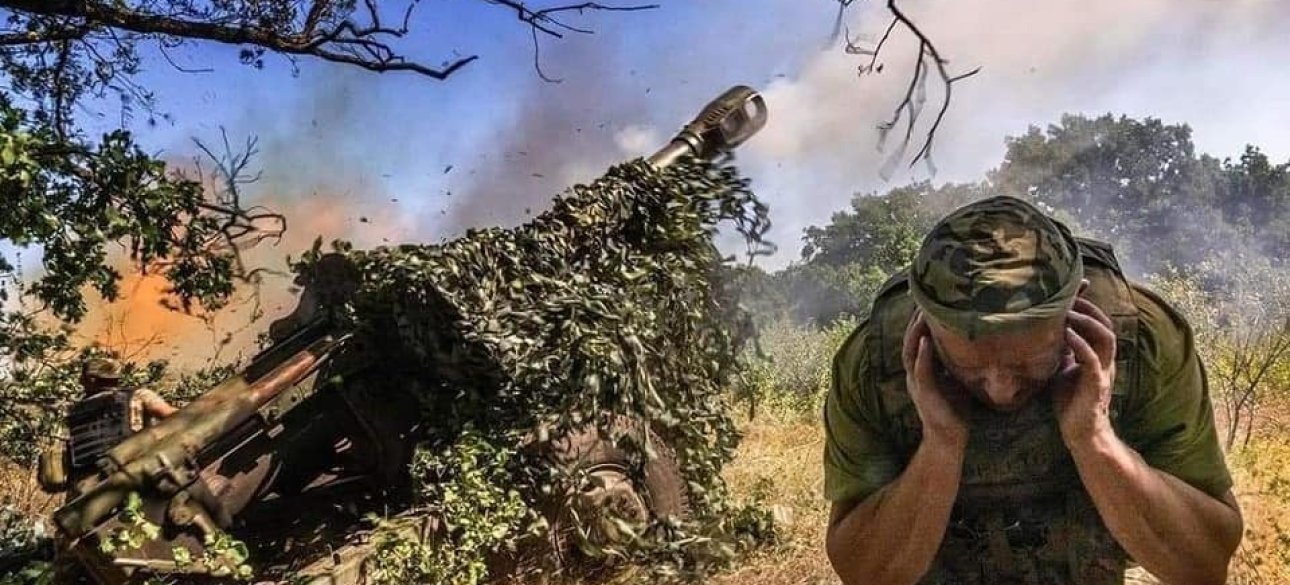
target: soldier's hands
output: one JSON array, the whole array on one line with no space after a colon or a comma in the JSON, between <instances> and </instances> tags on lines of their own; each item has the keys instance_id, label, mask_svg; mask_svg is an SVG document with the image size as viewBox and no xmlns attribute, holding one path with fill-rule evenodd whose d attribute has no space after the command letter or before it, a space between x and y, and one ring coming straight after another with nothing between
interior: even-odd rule
<instances>
[{"instance_id":1,"label":"soldier's hands","mask_svg":"<svg viewBox=\"0 0 1290 585\"><path fill-rule=\"evenodd\" d=\"M947 389L937 379L935 350L932 343L931 332L922 312L917 311L907 328L904 339L902 356L906 377L906 387L922 422L924 442L930 440L954 446L966 445L969 429L965 415L969 398L966 393Z\"/></svg>"},{"instance_id":2,"label":"soldier's hands","mask_svg":"<svg viewBox=\"0 0 1290 585\"><path fill-rule=\"evenodd\" d=\"M1116 338L1111 320L1093 303L1081 297L1075 303L1067 318L1066 340L1070 351L1065 357L1054 393L1054 401L1064 442L1072 449L1094 437L1097 433L1111 431L1109 409L1115 377Z\"/></svg>"}]
</instances>

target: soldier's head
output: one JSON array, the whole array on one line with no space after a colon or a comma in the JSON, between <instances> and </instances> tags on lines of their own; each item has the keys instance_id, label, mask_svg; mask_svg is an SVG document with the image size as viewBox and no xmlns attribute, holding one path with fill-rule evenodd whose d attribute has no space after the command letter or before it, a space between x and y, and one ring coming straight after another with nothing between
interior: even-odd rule
<instances>
[{"instance_id":1,"label":"soldier's head","mask_svg":"<svg viewBox=\"0 0 1290 585\"><path fill-rule=\"evenodd\" d=\"M122 365L114 359L100 357L87 359L82 365L80 381L87 394L91 394L108 389L114 388L120 385L122 377Z\"/></svg>"},{"instance_id":2,"label":"soldier's head","mask_svg":"<svg viewBox=\"0 0 1290 585\"><path fill-rule=\"evenodd\" d=\"M1068 229L1025 201L1009 197L995 197L960 208L939 222L926 237L911 268L909 289L928 322L940 364L947 376L989 406L1003 411L1018 408L1037 392L1047 387L1069 354L1064 335L1067 314L1085 283L1077 243Z\"/></svg>"}]
</instances>

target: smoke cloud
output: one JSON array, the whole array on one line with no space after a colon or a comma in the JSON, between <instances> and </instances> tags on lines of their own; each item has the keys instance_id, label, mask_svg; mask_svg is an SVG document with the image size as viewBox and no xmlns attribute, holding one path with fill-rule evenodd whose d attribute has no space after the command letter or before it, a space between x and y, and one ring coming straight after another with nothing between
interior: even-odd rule
<instances>
[{"instance_id":1,"label":"smoke cloud","mask_svg":"<svg viewBox=\"0 0 1290 585\"><path fill-rule=\"evenodd\" d=\"M879 149L877 126L888 119L908 83L917 49L912 36L898 29L882 51L883 73L859 76L855 68L869 59L833 48L817 53L796 73L763 88L772 116L767 129L744 148L745 169L771 203L777 226L770 236L788 245L806 226L823 224L856 193L881 192L912 180L975 181L1002 161L1005 136L1023 134L1028 126L1055 123L1063 113L1122 113L1192 124L1199 149L1220 156L1235 155L1246 142L1260 144L1276 158L1290 155L1290 143L1263 132L1260 115L1234 105L1239 88L1271 84L1270 63L1290 55L1290 44L1277 29L1290 15L1290 5L1266 0L1219 3L1198 0L1121 3L1107 0L1020 3L1002 0L935 2L928 0L901 4L949 60L951 74L982 67L980 74L954 85L951 106L934 144L935 175L925 165L904 168L887 182L878 177L899 141L894 133L885 150ZM881 3L861 5L847 17L848 29L871 48L891 20ZM927 103L906 158L918 148L941 97L941 84L929 77ZM773 269L795 258L796 247L785 245L786 251L766 264Z\"/></svg>"},{"instance_id":2,"label":"smoke cloud","mask_svg":"<svg viewBox=\"0 0 1290 585\"><path fill-rule=\"evenodd\" d=\"M447 230L517 225L549 206L551 199L570 185L596 179L607 167L621 160L625 149L650 149L649 140L657 140L657 131L632 123L650 108L647 96L634 88L630 75L621 75L624 67L612 57L585 44L558 45L542 59L559 65L563 74L559 83L547 82L532 73L520 89L515 102L519 105L508 119L502 121L481 162L476 165L462 193L452 199L446 220L433 221Z\"/></svg>"},{"instance_id":3,"label":"smoke cloud","mask_svg":"<svg viewBox=\"0 0 1290 585\"><path fill-rule=\"evenodd\" d=\"M287 229L280 241L267 241L242 253L246 266L265 270L258 286L242 285L226 308L210 314L188 314L167 308L167 284L160 274L141 275L122 258L117 268L124 276L119 301L108 303L90 293L92 303L86 319L77 329L79 342L100 344L134 360L166 359L180 367L189 368L246 358L256 352L256 337L274 319L291 312L297 302L287 263L288 256L297 257L319 238L326 244L339 238L364 248L414 239L415 219L408 216L378 180L361 143L356 142L353 121L369 104L361 77L343 75L323 81L284 112L252 109L234 127L254 132L228 131L232 150L242 152L248 135L258 138L258 150L247 173L261 178L242 187L243 207L262 206L286 216ZM194 178L198 165L207 188L215 190L219 179L209 158L172 160L172 164ZM198 137L218 155L224 154L219 131ZM196 149L185 147L173 150L190 151Z\"/></svg>"},{"instance_id":4,"label":"smoke cloud","mask_svg":"<svg viewBox=\"0 0 1290 585\"><path fill-rule=\"evenodd\" d=\"M1272 0L1148 0L1126 3L1109 0L1053 0L1048 2L911 0L901 4L950 60L953 73L982 67L980 74L955 85L951 108L934 144L935 176L924 166L900 167L888 181L878 177L897 142L880 152L876 127L891 115L911 71L917 48L908 33L898 31L884 50L882 74L859 76L856 69L867 57L845 54L839 44L827 44L833 13L827 3L817 11L783 4L715 0L702 9L717 15L760 10L756 19L669 20L668 10L600 21L597 35L544 45L540 60L560 84L539 80L525 54L509 71L493 60L433 88L337 68L300 81L310 88L281 108L251 109L231 127L260 135L264 179L247 190L291 219L287 239L279 247L256 249L253 256L281 268L284 255L301 251L317 237L352 239L360 247L408 241L434 242L475 227L517 225L546 207L551 197L574 183L592 180L612 164L653 151L705 101L738 82L761 89L770 109L770 124L740 150L738 163L770 207L775 226L769 235L782 252L760 263L773 270L795 259L803 228L824 223L856 193L881 192L913 180L976 181L1002 160L1005 138L1057 120L1062 113L1121 113L1193 124L1198 151L1234 156L1246 142L1260 145L1275 161L1290 157L1290 141L1280 132L1290 121L1281 99L1290 89L1278 64L1290 59L1290 40L1281 33L1290 5ZM881 3L857 4L846 14L847 31L872 45L890 21ZM503 93L507 99L438 113L431 128L419 123L455 91ZM210 335L199 321L194 333L185 324L173 351L209 355ZM286 279L278 279L266 320L293 307ZM930 78L928 100L914 138L916 147L941 96L937 82ZM144 332L171 329L137 315ZM484 80L486 70L504 74L517 81ZM129 310L140 316L147 293ZM615 43L630 36L641 43Z\"/></svg>"}]
</instances>

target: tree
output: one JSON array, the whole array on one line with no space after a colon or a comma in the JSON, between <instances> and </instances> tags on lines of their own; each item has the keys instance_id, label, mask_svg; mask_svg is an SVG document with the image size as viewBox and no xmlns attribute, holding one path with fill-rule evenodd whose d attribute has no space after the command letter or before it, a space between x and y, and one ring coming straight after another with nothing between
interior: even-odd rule
<instances>
[{"instance_id":1,"label":"tree","mask_svg":"<svg viewBox=\"0 0 1290 585\"><path fill-rule=\"evenodd\" d=\"M1223 180L1218 187L1218 204L1225 220L1248 236L1257 236L1256 246L1268 257L1282 262L1290 256L1290 163L1273 164L1258 147L1248 146L1235 164L1229 159L1224 160L1222 167Z\"/></svg>"},{"instance_id":2,"label":"tree","mask_svg":"<svg viewBox=\"0 0 1290 585\"><path fill-rule=\"evenodd\" d=\"M1229 288L1207 292L1201 282L1171 268L1151 277L1148 282L1183 313L1194 332L1197 349L1203 360L1217 408L1225 421L1224 443L1227 450L1247 445L1266 404L1287 399L1290 388L1290 283L1283 270L1274 267L1266 258L1224 268L1230 273Z\"/></svg>"},{"instance_id":3,"label":"tree","mask_svg":"<svg viewBox=\"0 0 1290 585\"><path fill-rule=\"evenodd\" d=\"M926 181L894 189L885 194L855 194L849 210L835 213L829 224L822 227L812 226L805 230L801 261L770 278L778 290L772 295L763 288L752 292L759 297L759 306L765 306L772 297L792 304L782 310L791 314L796 320L824 325L844 315L858 316L865 314L879 287L893 274L908 265L917 252L926 233L941 217L957 207L987 195L981 184L951 184L935 187Z\"/></svg>"},{"instance_id":4,"label":"tree","mask_svg":"<svg viewBox=\"0 0 1290 585\"><path fill-rule=\"evenodd\" d=\"M907 264L934 223L955 208L983 197L1005 194L1029 200L1068 225L1077 234L1112 242L1124 267L1136 278L1176 268L1208 293L1226 293L1248 289L1239 269L1268 261L1270 278L1284 278L1284 260L1290 253L1290 163L1272 164L1257 148L1249 147L1237 163L1194 152L1188 125L1107 115L1094 118L1069 115L1044 130L1032 126L1025 135L1008 138L1005 158L985 182L934 187L928 182L897 188L884 194L857 194L848 210L836 213L826 225L805 229L802 261L769 278L784 290L777 297L791 300L798 320L827 322L839 314L862 314L886 276Z\"/></svg>"},{"instance_id":5,"label":"tree","mask_svg":"<svg viewBox=\"0 0 1290 585\"><path fill-rule=\"evenodd\" d=\"M901 136L899 144L880 172L885 177L889 177L895 165L903 161L908 147L913 140L916 126L927 100L927 81L933 70L941 84L941 98L935 117L926 130L920 145L910 162L910 167L923 160L934 173L933 150L936 133L949 110L954 84L973 76L981 70L980 66L960 74L951 73L946 59L931 38L905 13L896 0L886 0L885 5L892 18L878 42L868 46L855 42L847 35L845 49L848 54L860 55L863 60L857 71L861 76L882 73L885 66L881 60L885 46L897 28L901 28L916 39L917 52L914 66L902 98L886 121L879 125L880 144L885 143L892 131ZM856 0L837 0L839 7L834 34L836 38L841 32L845 12Z\"/></svg>"},{"instance_id":6,"label":"tree","mask_svg":"<svg viewBox=\"0 0 1290 585\"><path fill-rule=\"evenodd\" d=\"M1141 120L1108 115L1095 118L1067 115L1045 131L1033 126L1024 136L1008 138L1005 158L1001 166L990 174L990 180L1001 192L1033 200L1066 212L1087 235L1114 242L1121 256L1146 274L1167 265L1187 266L1234 242L1232 230L1224 223L1216 205L1219 164L1214 158L1196 155L1189 125L1169 125L1151 117Z\"/></svg>"},{"instance_id":7,"label":"tree","mask_svg":"<svg viewBox=\"0 0 1290 585\"><path fill-rule=\"evenodd\" d=\"M433 66L403 54L394 43L412 35L415 0L392 2L341 0L2 0L0 4L0 74L8 82L0 92L0 248L0 367L8 380L0 393L9 396L43 387L64 389L69 363L79 358L64 329L50 328L51 321L74 323L85 316L87 291L115 300L121 276L117 245L132 270L161 273L170 281L175 307L189 311L219 308L239 283L255 283L262 271L242 263L240 251L265 239L281 237L287 218L244 201L239 190L256 176L248 168L256 148L253 140L236 152L225 137L223 154L197 143L215 164L212 172L180 172L143 151L125 128L90 137L78 126L78 114L101 106L100 99L114 97L120 102L123 123L142 112L150 123L159 115L155 95L136 81L145 55L157 54L185 73L170 57L171 50L188 43L211 42L240 46L240 62L259 69L270 55L318 59L379 72L401 71L441 80L475 60L473 54ZM526 3L486 0L511 12L536 36L590 31L569 19L587 11L639 10L650 6L611 6L592 3L532 8ZM14 258L25 250L39 251L42 267L33 283L19 274ZM29 405L49 407L48 396L39 395ZM23 401L5 401L16 408Z\"/></svg>"},{"instance_id":8,"label":"tree","mask_svg":"<svg viewBox=\"0 0 1290 585\"><path fill-rule=\"evenodd\" d=\"M947 212L984 195L976 185L947 185L937 188L925 181L896 188L881 196L872 193L853 195L850 211L834 213L830 224L824 227L808 227L805 231L802 259L807 262L835 266L852 263L873 264L887 272L893 272L905 266L912 258L927 231Z\"/></svg>"}]
</instances>

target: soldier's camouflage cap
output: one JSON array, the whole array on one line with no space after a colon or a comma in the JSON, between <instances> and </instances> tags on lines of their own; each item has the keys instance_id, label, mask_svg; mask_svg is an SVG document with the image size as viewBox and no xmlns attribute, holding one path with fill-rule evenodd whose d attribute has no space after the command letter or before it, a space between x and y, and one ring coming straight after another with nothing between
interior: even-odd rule
<instances>
[{"instance_id":1,"label":"soldier's camouflage cap","mask_svg":"<svg viewBox=\"0 0 1290 585\"><path fill-rule=\"evenodd\" d=\"M969 337L1016 329L1065 314L1073 303L1084 273L1077 243L1068 228L1025 201L1013 197L999 196L970 204L955 211L939 222L926 237L910 271L910 290L919 307L938 322Z\"/></svg>"},{"instance_id":2,"label":"soldier's camouflage cap","mask_svg":"<svg viewBox=\"0 0 1290 585\"><path fill-rule=\"evenodd\" d=\"M90 358L82 366L82 376L88 379L108 381L119 381L122 377L122 366L118 361L106 358Z\"/></svg>"}]
</instances>

